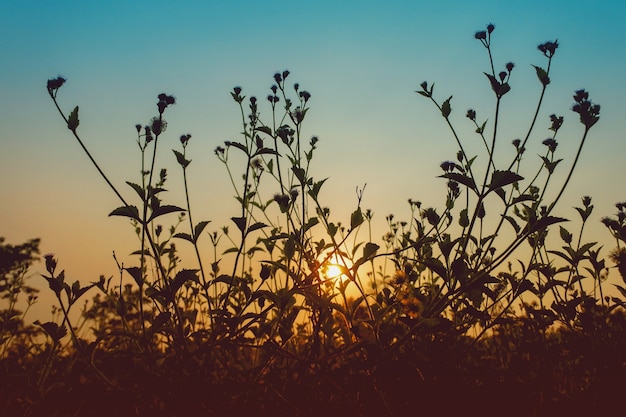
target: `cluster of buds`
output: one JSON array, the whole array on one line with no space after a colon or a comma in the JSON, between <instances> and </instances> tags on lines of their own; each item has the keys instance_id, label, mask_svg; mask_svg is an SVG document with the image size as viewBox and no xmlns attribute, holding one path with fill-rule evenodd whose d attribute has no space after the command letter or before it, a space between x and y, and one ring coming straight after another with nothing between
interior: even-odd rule
<instances>
[{"instance_id":1,"label":"cluster of buds","mask_svg":"<svg viewBox=\"0 0 626 417\"><path fill-rule=\"evenodd\" d=\"M557 48L558 48L558 40L554 40L556 41L549 41L542 44L538 45L538 49L549 59L553 57Z\"/></svg>"},{"instance_id":2,"label":"cluster of buds","mask_svg":"<svg viewBox=\"0 0 626 417\"><path fill-rule=\"evenodd\" d=\"M599 119L600 109L600 105L591 103L588 98L588 93L584 90L578 90L573 97L576 102L573 107L572 110L580 115L580 121L585 125L586 129L590 129Z\"/></svg>"},{"instance_id":3,"label":"cluster of buds","mask_svg":"<svg viewBox=\"0 0 626 417\"><path fill-rule=\"evenodd\" d=\"M158 100L157 104L158 110L160 115L162 115L165 109L170 106L174 104L175 104L176 100L174 96L168 95L164 93L162 93L158 95Z\"/></svg>"}]
</instances>

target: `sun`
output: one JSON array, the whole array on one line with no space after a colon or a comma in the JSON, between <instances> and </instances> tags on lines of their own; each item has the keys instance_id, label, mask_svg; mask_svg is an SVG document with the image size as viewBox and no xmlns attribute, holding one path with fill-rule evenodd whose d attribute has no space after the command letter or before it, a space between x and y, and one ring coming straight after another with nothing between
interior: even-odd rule
<instances>
[{"instance_id":1,"label":"sun","mask_svg":"<svg viewBox=\"0 0 626 417\"><path fill-rule=\"evenodd\" d=\"M348 258L336 253L328 258L324 263L324 259L328 256L327 254L322 257L322 264L320 268L320 274L323 282L327 283L328 286L337 287L349 279L350 272L349 269L353 265Z\"/></svg>"}]
</instances>

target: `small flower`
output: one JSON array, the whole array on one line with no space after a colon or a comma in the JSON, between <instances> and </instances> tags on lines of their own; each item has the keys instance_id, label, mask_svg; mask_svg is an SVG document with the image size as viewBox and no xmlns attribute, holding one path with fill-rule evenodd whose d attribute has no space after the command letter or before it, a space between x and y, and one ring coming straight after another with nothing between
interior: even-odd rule
<instances>
[{"instance_id":1,"label":"small flower","mask_svg":"<svg viewBox=\"0 0 626 417\"><path fill-rule=\"evenodd\" d=\"M43 256L45 260L46 266L46 270L52 275L53 275L57 265L57 261L54 258L54 254L50 253L47 254Z\"/></svg>"},{"instance_id":2,"label":"small flower","mask_svg":"<svg viewBox=\"0 0 626 417\"><path fill-rule=\"evenodd\" d=\"M191 134L185 134L180 136L180 141L184 148L185 147L186 147L189 140L190 140L191 136Z\"/></svg>"},{"instance_id":3,"label":"small flower","mask_svg":"<svg viewBox=\"0 0 626 417\"><path fill-rule=\"evenodd\" d=\"M550 115L551 125L550 130L552 130L556 133L558 131L562 124L564 119L563 116L558 116L558 118L555 114L551 114L553 115Z\"/></svg>"},{"instance_id":4,"label":"small flower","mask_svg":"<svg viewBox=\"0 0 626 417\"><path fill-rule=\"evenodd\" d=\"M143 127L139 124L136 124L135 127L137 131L137 133L141 133L140 132L142 128Z\"/></svg>"},{"instance_id":5,"label":"small flower","mask_svg":"<svg viewBox=\"0 0 626 417\"><path fill-rule=\"evenodd\" d=\"M478 40L485 40L486 38L486 31L479 31L475 33L474 37Z\"/></svg>"},{"instance_id":6,"label":"small flower","mask_svg":"<svg viewBox=\"0 0 626 417\"><path fill-rule=\"evenodd\" d=\"M455 163L450 161L445 161L440 164L441 169L445 172L451 172L453 171L455 167Z\"/></svg>"},{"instance_id":7,"label":"small flower","mask_svg":"<svg viewBox=\"0 0 626 417\"><path fill-rule=\"evenodd\" d=\"M233 91L236 95L240 95L240 94L242 90L242 88L238 86L237 86L235 87L234 87Z\"/></svg>"},{"instance_id":8,"label":"small flower","mask_svg":"<svg viewBox=\"0 0 626 417\"><path fill-rule=\"evenodd\" d=\"M582 199L583 204L585 207L589 207L589 204L590 206L592 200L590 196L584 196Z\"/></svg>"},{"instance_id":9,"label":"small flower","mask_svg":"<svg viewBox=\"0 0 626 417\"><path fill-rule=\"evenodd\" d=\"M466 117L471 120L474 121L476 120L476 114L475 110L471 109L470 108L467 112Z\"/></svg>"},{"instance_id":10,"label":"small flower","mask_svg":"<svg viewBox=\"0 0 626 417\"><path fill-rule=\"evenodd\" d=\"M495 28L495 26L491 23L487 25L487 31L490 35L492 33Z\"/></svg>"},{"instance_id":11,"label":"small flower","mask_svg":"<svg viewBox=\"0 0 626 417\"><path fill-rule=\"evenodd\" d=\"M558 144L555 139L551 138L547 138L541 143L544 145L548 147L550 151L550 152L554 152L556 149L558 145Z\"/></svg>"},{"instance_id":12,"label":"small flower","mask_svg":"<svg viewBox=\"0 0 626 417\"><path fill-rule=\"evenodd\" d=\"M275 73L274 76L274 81L275 79L276 83L281 84L282 80L283 80L281 74L279 73Z\"/></svg>"},{"instance_id":13,"label":"small flower","mask_svg":"<svg viewBox=\"0 0 626 417\"><path fill-rule=\"evenodd\" d=\"M66 81L66 80L63 76L58 76L58 77L51 79L50 78L47 82L47 88L50 95L55 96L56 96L56 92Z\"/></svg>"},{"instance_id":14,"label":"small flower","mask_svg":"<svg viewBox=\"0 0 626 417\"><path fill-rule=\"evenodd\" d=\"M284 81L288 76L289 76L290 72L291 71L285 70L282 73L282 77Z\"/></svg>"},{"instance_id":15,"label":"small flower","mask_svg":"<svg viewBox=\"0 0 626 417\"><path fill-rule=\"evenodd\" d=\"M521 143L521 140L520 139L516 139L512 141L513 146L517 149L518 149Z\"/></svg>"},{"instance_id":16,"label":"small flower","mask_svg":"<svg viewBox=\"0 0 626 417\"><path fill-rule=\"evenodd\" d=\"M507 72L502 71L499 73L499 77L502 82L504 82L505 79L507 75Z\"/></svg>"},{"instance_id":17,"label":"small flower","mask_svg":"<svg viewBox=\"0 0 626 417\"><path fill-rule=\"evenodd\" d=\"M558 39L553 42L549 41L542 44L538 45L538 48L546 57L551 58L554 56L555 52L558 47Z\"/></svg>"},{"instance_id":18,"label":"small flower","mask_svg":"<svg viewBox=\"0 0 626 417\"><path fill-rule=\"evenodd\" d=\"M297 93L299 89L299 83L295 83L294 85L294 89Z\"/></svg>"},{"instance_id":19,"label":"small flower","mask_svg":"<svg viewBox=\"0 0 626 417\"><path fill-rule=\"evenodd\" d=\"M305 103L310 99L311 95L309 92L305 91L301 91L299 94L299 95L305 102Z\"/></svg>"},{"instance_id":20,"label":"small flower","mask_svg":"<svg viewBox=\"0 0 626 417\"><path fill-rule=\"evenodd\" d=\"M505 67L506 67L506 68L509 73L513 70L514 66L514 63L510 62L508 63L507 63Z\"/></svg>"},{"instance_id":21,"label":"small flower","mask_svg":"<svg viewBox=\"0 0 626 417\"><path fill-rule=\"evenodd\" d=\"M576 103L572 108L573 111L579 113L581 123L583 123L588 130L599 120L600 111L601 107L597 104L592 104L588 99L588 93L584 90L579 90L575 92L574 99Z\"/></svg>"}]
</instances>

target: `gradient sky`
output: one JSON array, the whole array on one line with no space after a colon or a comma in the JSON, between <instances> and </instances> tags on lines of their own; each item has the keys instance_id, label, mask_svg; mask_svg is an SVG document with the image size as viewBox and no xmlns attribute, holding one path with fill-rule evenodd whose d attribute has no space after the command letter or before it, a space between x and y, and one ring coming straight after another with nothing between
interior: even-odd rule
<instances>
[{"instance_id":1,"label":"gradient sky","mask_svg":"<svg viewBox=\"0 0 626 417\"><path fill-rule=\"evenodd\" d=\"M427 205L441 206L444 189L438 163L454 158L457 148L436 108L414 92L424 80L437 83L435 94L440 101L454 94L452 119L471 149L479 154L482 144L464 115L469 107L476 109L480 119L492 118L493 94L482 72L488 70L486 51L472 36L491 22L497 26L492 41L496 70L512 60L516 65L511 82L512 90L505 98L500 150L508 157L512 153L511 140L524 135L541 87L530 64L545 66L545 60L535 46L558 37L560 45L552 65L552 82L527 156L530 165L548 134L548 114L555 113L566 116L560 139L561 174L566 173L583 130L571 108L573 91L582 88L589 90L591 100L602 105L601 121L594 127L571 186L556 213L573 219L582 195L592 195L596 209L588 237L613 246L599 218L615 213L614 203L626 199L626 116L624 109L626 62L626 5L615 1L316 1L151 1L25 1L0 3L0 225L0 234L13 244L40 236L42 253L54 252L71 280L94 281L101 274L114 275L113 249L129 264L128 253L136 248L135 234L124 219L106 217L119 204L71 136L50 101L45 87L47 79L61 74L69 80L58 95L65 112L80 105L80 134L109 177L130 197L134 194L123 185L125 180L139 182L139 161L134 124L146 124L155 113L157 93L174 94L179 102L166 114L169 125L162 144L161 164L170 167L169 189L179 189L182 182L169 148L178 148L178 137L185 132L193 135L188 150L193 161L189 171L195 220L213 220L210 231L228 223L235 204L225 171L212 152L225 140L235 140L240 130L238 109L228 93L239 84L247 95L267 96L274 72L290 69L290 82L298 82L313 95L305 131L321 139L313 171L316 178L330 177L322 196L338 219L347 222L356 202L355 187L368 183L362 207L373 209L382 235L386 214L408 217L407 198L421 200ZM172 191L167 202L184 205L180 192Z\"/></svg>"}]
</instances>

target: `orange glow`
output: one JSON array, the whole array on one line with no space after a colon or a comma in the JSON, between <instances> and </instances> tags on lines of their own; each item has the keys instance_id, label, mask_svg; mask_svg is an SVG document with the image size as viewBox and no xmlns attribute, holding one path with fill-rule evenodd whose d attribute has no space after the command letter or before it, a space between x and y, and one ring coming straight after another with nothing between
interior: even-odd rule
<instances>
[{"instance_id":1,"label":"orange glow","mask_svg":"<svg viewBox=\"0 0 626 417\"><path fill-rule=\"evenodd\" d=\"M351 261L345 257L339 254L333 254L323 263L320 269L322 281L326 283L330 286L337 287L348 280L350 274L349 269L352 265ZM322 261L326 258L327 254L322 257Z\"/></svg>"}]
</instances>

